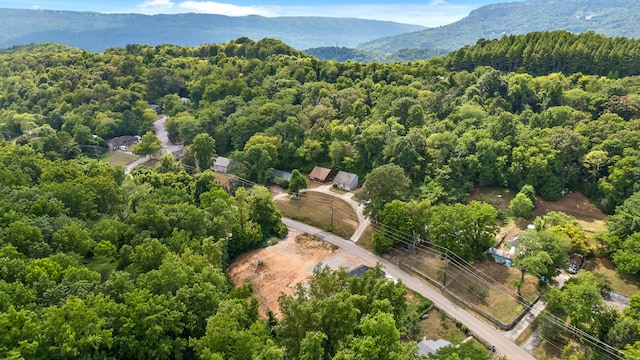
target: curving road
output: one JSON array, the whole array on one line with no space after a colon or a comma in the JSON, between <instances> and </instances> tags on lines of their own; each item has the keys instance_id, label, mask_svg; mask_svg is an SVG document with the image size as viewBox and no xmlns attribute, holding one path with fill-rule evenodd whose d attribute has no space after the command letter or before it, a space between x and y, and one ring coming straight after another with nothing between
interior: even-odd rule
<instances>
[{"instance_id":1,"label":"curving road","mask_svg":"<svg viewBox=\"0 0 640 360\"><path fill-rule=\"evenodd\" d=\"M339 247L348 254L359 257L365 262L371 264L381 263L384 267L385 272L397 279L401 279L408 287L433 301L435 305L469 328L474 335L488 343L494 344L497 353L504 355L509 359L536 360L532 355L507 338L502 333L457 305L436 290L428 286L418 279L400 269L394 264L373 254L365 249L359 247L352 241L341 238L335 235L316 228L284 217L282 220L288 228L314 235Z\"/></svg>"},{"instance_id":2,"label":"curving road","mask_svg":"<svg viewBox=\"0 0 640 360\"><path fill-rule=\"evenodd\" d=\"M166 115L161 115L154 123L154 130L156 135L161 142L162 146L160 153L163 155L183 148L179 145L175 145L170 143L168 138L168 134L165 127L165 123L168 118ZM129 174L133 168L149 160L151 158L144 156L126 166L125 174Z\"/></svg>"}]
</instances>

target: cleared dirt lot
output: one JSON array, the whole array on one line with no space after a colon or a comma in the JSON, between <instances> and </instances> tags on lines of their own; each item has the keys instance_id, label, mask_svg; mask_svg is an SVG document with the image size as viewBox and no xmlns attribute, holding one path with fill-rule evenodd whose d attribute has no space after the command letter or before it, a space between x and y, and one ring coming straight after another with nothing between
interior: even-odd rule
<instances>
[{"instance_id":1,"label":"cleared dirt lot","mask_svg":"<svg viewBox=\"0 0 640 360\"><path fill-rule=\"evenodd\" d=\"M316 265L321 264L334 268L344 267L351 269L363 263L361 259L347 254L333 245L300 233L290 232L286 239L276 245L252 251L243 255L229 267L228 272L235 286L253 284L255 297L259 300L260 316L266 319L266 310L270 309L279 317L278 299L281 293L293 294L297 283L305 283Z\"/></svg>"},{"instance_id":2,"label":"cleared dirt lot","mask_svg":"<svg viewBox=\"0 0 640 360\"><path fill-rule=\"evenodd\" d=\"M596 232L604 229L604 224L607 218L607 216L588 200L584 195L577 193L568 193L559 200L553 202L545 201L540 198L538 198L534 212L535 216L542 216L551 211L559 211L564 212L576 218L582 227L588 232Z\"/></svg>"}]
</instances>

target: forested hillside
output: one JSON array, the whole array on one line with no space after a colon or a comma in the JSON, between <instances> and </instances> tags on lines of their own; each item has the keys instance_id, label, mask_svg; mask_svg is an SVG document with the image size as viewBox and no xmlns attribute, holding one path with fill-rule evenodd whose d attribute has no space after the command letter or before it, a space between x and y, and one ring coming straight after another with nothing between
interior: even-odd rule
<instances>
[{"instance_id":1,"label":"forested hillside","mask_svg":"<svg viewBox=\"0 0 640 360\"><path fill-rule=\"evenodd\" d=\"M180 14L151 16L138 14L108 14L85 12L15 9L0 9L0 48L6 48L11 46L45 42L57 42L91 51L103 51L109 47L124 46L128 44L168 44L193 46L205 43L225 42L244 36L259 39L266 37L276 38L298 49L336 45L354 47L361 43L375 39L423 29L422 26L372 20L319 17L276 17L250 16L236 17L208 14Z\"/></svg>"},{"instance_id":2,"label":"forested hillside","mask_svg":"<svg viewBox=\"0 0 640 360\"><path fill-rule=\"evenodd\" d=\"M640 27L637 20L640 16L640 3L634 0L529 0L487 5L472 11L468 16L454 23L440 27L375 40L358 46L359 49L393 54L396 50L417 48L424 49L455 50L467 45L475 44L478 39L495 39L507 35L515 35L541 31L564 30L574 33L582 33L591 30L604 35L614 37L623 36L633 38L640 38Z\"/></svg>"},{"instance_id":3,"label":"forested hillside","mask_svg":"<svg viewBox=\"0 0 640 360\"><path fill-rule=\"evenodd\" d=\"M491 40L479 39L475 46L465 47L451 53L445 58L450 69L457 71L463 70L472 71L476 66L487 65L502 71L515 71L528 73L534 75L544 75L554 72L571 73L578 73L607 76L613 78L636 75L640 74L640 40L624 38L609 38L591 31L583 34L574 34L564 31L544 32L535 32L524 35L505 36L498 40Z\"/></svg>"},{"instance_id":4,"label":"forested hillside","mask_svg":"<svg viewBox=\"0 0 640 360\"><path fill-rule=\"evenodd\" d=\"M352 358L363 351L383 351L368 344L384 344L393 359L415 358L407 339L412 317L406 310L403 286L396 287L379 273L362 280L347 279L345 274L317 273L311 287L281 301L282 319L259 320L249 287L233 290L223 271L229 260L286 232L267 190L260 186L229 195L217 184L202 157L201 138L216 148L211 152L233 158L235 174L265 185L275 169L309 171L316 165L354 172L364 179L365 210L376 220L441 245L463 258L479 257L495 229L495 217L507 217L482 202L465 205L474 187L504 187L550 200L560 199L566 190L583 192L611 216L609 231L596 236L604 252L612 258L621 273L636 274L640 269L637 252L640 179L640 76L611 77L581 73L504 72L485 65L453 72L445 59L390 64L322 61L301 53L276 40L240 38L228 43L192 47L133 45L93 53L44 44L0 55L0 163L0 357L65 358L69 357L259 359L308 358ZM147 133L156 117L149 104L162 105L171 139L187 145L180 163L166 156L155 170L137 167L130 177L96 159L107 138ZM570 309L570 293L554 294L555 310L599 340L614 341L619 348L638 340L638 304L634 299L628 312L578 318ZM626 43L612 43L611 53L622 52ZM536 35L553 39L558 33Z\"/></svg>"}]
</instances>

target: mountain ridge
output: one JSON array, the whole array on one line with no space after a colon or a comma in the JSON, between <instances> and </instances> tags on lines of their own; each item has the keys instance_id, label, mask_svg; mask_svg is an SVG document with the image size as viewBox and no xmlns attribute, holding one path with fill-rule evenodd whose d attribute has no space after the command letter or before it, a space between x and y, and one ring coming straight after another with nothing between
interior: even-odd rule
<instances>
[{"instance_id":1,"label":"mountain ridge","mask_svg":"<svg viewBox=\"0 0 640 360\"><path fill-rule=\"evenodd\" d=\"M357 49L390 53L407 48L421 48L447 50L455 50L467 45L475 44L478 39L495 39L505 35L515 35L538 31L566 30L570 32L581 33L591 30L612 37L623 37L640 38L640 2L629 0L566 0L562 1L552 0L528 0L518 2L490 4L471 11L469 15L458 21L447 25L370 41L359 45Z\"/></svg>"},{"instance_id":2,"label":"mountain ridge","mask_svg":"<svg viewBox=\"0 0 640 360\"><path fill-rule=\"evenodd\" d=\"M102 51L107 48L121 46L134 43L154 45L165 43L183 46L195 46L200 44L225 42L241 37L247 37L257 40L265 37L278 39L297 49L336 45L354 47L364 42L379 38L422 29L422 26L385 21L348 18L310 17L277 17L271 18L255 15L236 17L222 15L193 13L148 15L136 14L106 14L94 12L81 12L54 10L36 10L0 8L0 48L43 42L56 42L92 51Z\"/></svg>"}]
</instances>

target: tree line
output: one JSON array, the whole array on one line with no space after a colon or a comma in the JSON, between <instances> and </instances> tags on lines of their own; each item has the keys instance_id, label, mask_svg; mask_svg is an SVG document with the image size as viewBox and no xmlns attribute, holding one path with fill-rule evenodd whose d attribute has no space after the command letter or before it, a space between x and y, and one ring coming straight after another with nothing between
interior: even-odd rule
<instances>
[{"instance_id":1,"label":"tree line","mask_svg":"<svg viewBox=\"0 0 640 360\"><path fill-rule=\"evenodd\" d=\"M638 75L638 66L640 62L640 40L622 37L613 38L590 31L579 34L559 30L548 32L533 32L522 35L506 35L498 39L491 40L479 39L474 46L466 46L445 56L448 67L455 71L465 70L470 71L480 65L486 65L502 71L524 72L533 75L543 75L555 72L569 73L578 73L615 77L633 76Z\"/></svg>"}]
</instances>

